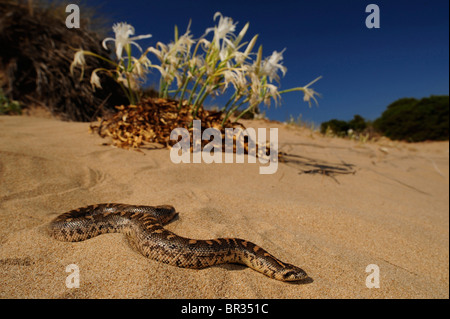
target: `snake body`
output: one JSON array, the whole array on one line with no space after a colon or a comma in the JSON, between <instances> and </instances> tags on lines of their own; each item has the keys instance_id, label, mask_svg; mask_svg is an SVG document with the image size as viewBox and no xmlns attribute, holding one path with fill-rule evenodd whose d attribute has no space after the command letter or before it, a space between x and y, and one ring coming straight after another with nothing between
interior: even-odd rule
<instances>
[{"instance_id":1,"label":"snake body","mask_svg":"<svg viewBox=\"0 0 450 319\"><path fill-rule=\"evenodd\" d=\"M110 203L89 206L72 210L57 217L49 224L49 234L58 240L73 242L82 241L106 233L123 233L128 236L132 245L146 257L155 260L172 265L185 268L203 268L218 264L231 263L243 264L271 278L283 281L295 281L307 278L307 274L301 268L282 262L262 248L248 241L237 238L220 238L208 240L199 240L181 237L163 227L178 214L172 206L165 205L161 206L142 206Z\"/></svg>"}]
</instances>

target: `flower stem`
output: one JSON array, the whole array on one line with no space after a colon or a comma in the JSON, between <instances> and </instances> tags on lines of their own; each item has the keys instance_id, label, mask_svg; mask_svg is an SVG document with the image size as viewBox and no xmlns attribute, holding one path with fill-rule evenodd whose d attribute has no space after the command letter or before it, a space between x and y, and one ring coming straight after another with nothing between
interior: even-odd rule
<instances>
[{"instance_id":1,"label":"flower stem","mask_svg":"<svg viewBox=\"0 0 450 319\"><path fill-rule=\"evenodd\" d=\"M296 91L304 91L304 88L302 87L296 87L298 88L293 88L280 91L277 93L282 94Z\"/></svg>"},{"instance_id":2,"label":"flower stem","mask_svg":"<svg viewBox=\"0 0 450 319\"><path fill-rule=\"evenodd\" d=\"M192 100L199 83L200 83L200 81L202 77L206 71L202 71L195 82L191 92L190 96L188 100L188 105L191 105Z\"/></svg>"},{"instance_id":3,"label":"flower stem","mask_svg":"<svg viewBox=\"0 0 450 319\"><path fill-rule=\"evenodd\" d=\"M188 77L187 77L183 86L183 87L179 101L179 104L178 109L180 110L182 106L182 101L183 103L185 93L189 82L190 82L190 78Z\"/></svg>"},{"instance_id":4,"label":"flower stem","mask_svg":"<svg viewBox=\"0 0 450 319\"><path fill-rule=\"evenodd\" d=\"M194 108L194 110L193 114L194 118L197 116L197 112L198 112L199 105L197 105L199 101L201 96L202 96L206 89L209 83L208 79L203 86L200 91L197 95L192 107Z\"/></svg>"}]
</instances>

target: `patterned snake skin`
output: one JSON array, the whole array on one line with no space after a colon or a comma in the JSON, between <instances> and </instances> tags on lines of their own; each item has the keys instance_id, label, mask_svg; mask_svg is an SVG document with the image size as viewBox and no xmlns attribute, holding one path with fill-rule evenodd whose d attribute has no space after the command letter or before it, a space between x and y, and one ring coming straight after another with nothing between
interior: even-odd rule
<instances>
[{"instance_id":1,"label":"patterned snake skin","mask_svg":"<svg viewBox=\"0 0 450 319\"><path fill-rule=\"evenodd\" d=\"M172 206L140 206L110 203L94 205L70 211L59 216L50 223L49 228L50 235L58 240L74 242L85 240L101 234L118 232L126 234L129 238L132 245L145 256L151 259L179 267L190 268L202 268L218 264L231 263L237 263L245 265L271 278L283 281L295 281L307 278L307 274L301 269L293 265L282 262L257 245L245 240L234 238L222 238L207 240L198 240L180 237L162 227L178 214Z\"/></svg>"}]
</instances>

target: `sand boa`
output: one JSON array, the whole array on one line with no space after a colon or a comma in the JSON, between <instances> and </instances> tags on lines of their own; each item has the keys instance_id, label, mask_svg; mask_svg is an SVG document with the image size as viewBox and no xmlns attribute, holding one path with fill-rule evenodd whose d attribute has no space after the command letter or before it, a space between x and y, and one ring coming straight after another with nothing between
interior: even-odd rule
<instances>
[{"instance_id":1,"label":"sand boa","mask_svg":"<svg viewBox=\"0 0 450 319\"><path fill-rule=\"evenodd\" d=\"M218 264L231 263L243 264L271 278L283 281L295 281L307 278L307 274L301 269L293 265L282 262L260 247L248 241L236 238L222 238L207 240L198 240L181 237L162 227L178 214L172 206L140 206L120 204L98 204L70 211L59 216L50 223L49 228L50 235L58 240L74 242L88 239L101 234L118 232L126 234L135 248L148 258L179 267L190 268L202 268Z\"/></svg>"}]
</instances>

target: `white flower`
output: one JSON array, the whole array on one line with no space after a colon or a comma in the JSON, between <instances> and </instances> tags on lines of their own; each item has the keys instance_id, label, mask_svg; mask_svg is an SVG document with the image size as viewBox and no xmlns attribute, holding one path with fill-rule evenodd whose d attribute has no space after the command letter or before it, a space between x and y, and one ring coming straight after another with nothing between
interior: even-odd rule
<instances>
[{"instance_id":1,"label":"white flower","mask_svg":"<svg viewBox=\"0 0 450 319\"><path fill-rule=\"evenodd\" d=\"M121 84L128 89L134 90L138 89L138 81L132 73L120 73L116 81Z\"/></svg>"},{"instance_id":2,"label":"white flower","mask_svg":"<svg viewBox=\"0 0 450 319\"><path fill-rule=\"evenodd\" d=\"M232 19L228 17L223 17L220 12L216 12L214 16L214 20L220 16L218 25L212 28L208 28L205 33L203 37L212 31L214 31L214 35L213 42L216 48L220 51L219 56L220 60L223 61L228 57L232 55L236 49L234 43L230 39L235 38L234 32L236 28L237 23L233 23Z\"/></svg>"},{"instance_id":3,"label":"white flower","mask_svg":"<svg viewBox=\"0 0 450 319\"><path fill-rule=\"evenodd\" d=\"M74 67L79 66L83 67L82 68L83 71L86 64L84 55L84 51L81 49L80 49L75 53L73 61L70 66L70 71L72 75L73 73ZM83 76L82 74L81 78Z\"/></svg>"},{"instance_id":4,"label":"white flower","mask_svg":"<svg viewBox=\"0 0 450 319\"><path fill-rule=\"evenodd\" d=\"M152 66L160 71L162 77L166 83L171 84L175 78L179 89L182 84L182 67L187 64L190 68L202 62L199 58L195 59L190 57L191 46L195 43L189 29L190 25L189 25L186 32L178 38L176 42L172 42L167 45L160 42L157 43L155 48L153 47L148 48L147 51L151 52L156 55L160 62L160 66L152 65Z\"/></svg>"},{"instance_id":5,"label":"white flower","mask_svg":"<svg viewBox=\"0 0 450 319\"><path fill-rule=\"evenodd\" d=\"M158 69L162 77L166 83L172 83L175 77L179 86L181 85L181 72L179 68L182 61L182 56L178 55L177 46L173 43L166 45L160 42L155 46L161 48L159 49L151 47L147 50L156 55L160 61L161 65L153 65L154 68Z\"/></svg>"},{"instance_id":6,"label":"white flower","mask_svg":"<svg viewBox=\"0 0 450 319\"><path fill-rule=\"evenodd\" d=\"M203 51L207 52L209 49L211 45L211 42L204 38L202 38L198 40L198 45L201 45L203 50Z\"/></svg>"},{"instance_id":7,"label":"white flower","mask_svg":"<svg viewBox=\"0 0 450 319\"><path fill-rule=\"evenodd\" d=\"M319 104L314 96L315 95L316 95L320 96L321 95L312 89L306 88L303 90L303 94L304 92L305 96L303 96L303 101L308 102L310 107L311 107L311 99L313 99L316 104Z\"/></svg>"},{"instance_id":8,"label":"white flower","mask_svg":"<svg viewBox=\"0 0 450 319\"><path fill-rule=\"evenodd\" d=\"M98 69L97 69L92 72L90 82L92 86L93 89L95 90L96 87L102 89L99 76L97 75Z\"/></svg>"},{"instance_id":9,"label":"white flower","mask_svg":"<svg viewBox=\"0 0 450 319\"><path fill-rule=\"evenodd\" d=\"M224 86L223 91L225 91L230 83L233 85L236 91L243 92L247 87L247 80L245 76L243 71L237 68L229 68L223 71L224 81Z\"/></svg>"},{"instance_id":10,"label":"white flower","mask_svg":"<svg viewBox=\"0 0 450 319\"><path fill-rule=\"evenodd\" d=\"M193 37L189 30L190 26L190 24L189 24L185 33L181 36L178 39L174 46L178 52L182 53L185 56L189 54L191 47L195 42L192 38Z\"/></svg>"},{"instance_id":11,"label":"white flower","mask_svg":"<svg viewBox=\"0 0 450 319\"><path fill-rule=\"evenodd\" d=\"M219 41L227 38L228 34L233 34L236 28L237 23L233 23L232 19L228 17L223 17L223 16L220 12L216 12L213 19L216 20L217 17L220 17L218 25L216 27L210 28L207 29L205 35L212 31L214 31L214 36L216 41Z\"/></svg>"},{"instance_id":12,"label":"white flower","mask_svg":"<svg viewBox=\"0 0 450 319\"><path fill-rule=\"evenodd\" d=\"M264 75L269 77L270 81L274 79L279 80L278 71L280 69L284 76L286 74L287 68L282 65L281 62L283 58L282 54L285 50L284 48L284 50L280 52L274 51L270 57L265 59L262 64L262 66L260 70L261 75Z\"/></svg>"},{"instance_id":13,"label":"white flower","mask_svg":"<svg viewBox=\"0 0 450 319\"><path fill-rule=\"evenodd\" d=\"M198 69L204 65L204 58L201 56L195 56L193 57L187 61L189 68L194 70L197 69Z\"/></svg>"},{"instance_id":14,"label":"white flower","mask_svg":"<svg viewBox=\"0 0 450 319\"><path fill-rule=\"evenodd\" d=\"M278 101L281 97L276 86L272 84L266 84L265 87L266 91L267 90L264 102L267 106L271 106L270 105L271 98L273 98L275 102L276 106L278 103Z\"/></svg>"},{"instance_id":15,"label":"white flower","mask_svg":"<svg viewBox=\"0 0 450 319\"><path fill-rule=\"evenodd\" d=\"M308 102L311 107L311 97L318 105L318 103L314 95L320 95L312 89L306 88L304 90L304 96L303 100L306 102Z\"/></svg>"},{"instance_id":16,"label":"white flower","mask_svg":"<svg viewBox=\"0 0 450 319\"><path fill-rule=\"evenodd\" d=\"M117 23L113 25L113 30L115 34L115 38L107 38L103 40L102 44L105 49L107 49L106 42L111 41L115 42L116 50L116 55L118 59L122 58L123 49L132 44L135 45L142 53L142 48L134 40L138 40L151 37L152 35L150 34L131 37L130 36L134 35L135 31L134 27L129 24L125 23Z\"/></svg>"},{"instance_id":17,"label":"white flower","mask_svg":"<svg viewBox=\"0 0 450 319\"><path fill-rule=\"evenodd\" d=\"M311 106L311 99L313 99L314 100L316 104L318 104L317 99L313 96L315 95L319 96L321 95L308 87L310 86L322 78L322 76L320 76L302 88L302 90L304 93L304 101L309 103L310 108Z\"/></svg>"},{"instance_id":18,"label":"white flower","mask_svg":"<svg viewBox=\"0 0 450 319\"><path fill-rule=\"evenodd\" d=\"M136 75L137 77L145 79L146 75L147 74L149 70L148 70L152 65L150 60L144 55L143 55L138 59L132 57L133 64L133 68L132 73Z\"/></svg>"},{"instance_id":19,"label":"white flower","mask_svg":"<svg viewBox=\"0 0 450 319\"><path fill-rule=\"evenodd\" d=\"M260 104L263 100L261 96L261 92L262 86L261 79L253 72L249 74L250 78L250 91L247 93L249 97L249 104L255 107Z\"/></svg>"}]
</instances>

